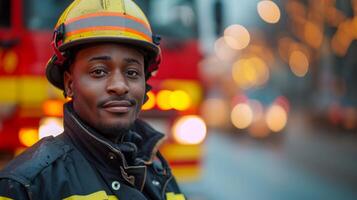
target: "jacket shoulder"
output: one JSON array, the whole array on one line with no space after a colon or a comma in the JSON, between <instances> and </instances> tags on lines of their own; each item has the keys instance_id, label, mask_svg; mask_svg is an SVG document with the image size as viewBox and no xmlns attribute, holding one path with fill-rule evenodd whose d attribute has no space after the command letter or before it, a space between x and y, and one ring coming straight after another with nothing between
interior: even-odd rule
<instances>
[{"instance_id":1,"label":"jacket shoulder","mask_svg":"<svg viewBox=\"0 0 357 200\"><path fill-rule=\"evenodd\" d=\"M8 164L0 173L0 179L5 178L12 179L24 185L28 185L42 170L49 166L58 159L67 153L71 149L70 145L65 143L58 137L47 137L42 139L37 143L33 146L28 149L17 157L8 163Z\"/></svg>"}]
</instances>

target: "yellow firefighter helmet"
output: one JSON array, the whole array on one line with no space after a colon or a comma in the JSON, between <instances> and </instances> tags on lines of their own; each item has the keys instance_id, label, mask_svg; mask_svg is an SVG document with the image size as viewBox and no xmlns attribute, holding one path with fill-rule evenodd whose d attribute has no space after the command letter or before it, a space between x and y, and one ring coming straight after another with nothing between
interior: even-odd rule
<instances>
[{"instance_id":1,"label":"yellow firefighter helmet","mask_svg":"<svg viewBox=\"0 0 357 200\"><path fill-rule=\"evenodd\" d=\"M148 20L143 12L133 0L74 0L61 15L55 27L52 44L54 50L54 54L47 64L46 71L46 75L49 81L55 86L63 90L64 89L63 80L63 74L68 66L67 60L71 49L79 45L101 42L115 42L127 44L137 47L145 52L146 78L150 78L151 72L156 71L160 62L161 54L159 43L160 37L153 34Z\"/></svg>"}]
</instances>

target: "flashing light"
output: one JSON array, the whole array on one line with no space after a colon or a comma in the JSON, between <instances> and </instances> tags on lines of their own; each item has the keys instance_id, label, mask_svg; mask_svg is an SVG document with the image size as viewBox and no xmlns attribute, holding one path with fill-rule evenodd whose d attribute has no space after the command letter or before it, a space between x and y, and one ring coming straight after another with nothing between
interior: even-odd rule
<instances>
[{"instance_id":1,"label":"flashing light","mask_svg":"<svg viewBox=\"0 0 357 200\"><path fill-rule=\"evenodd\" d=\"M185 91L181 90L174 90L170 95L170 103L172 107L173 108L177 110L182 111L187 110L191 105L191 100L189 95Z\"/></svg>"},{"instance_id":2,"label":"flashing light","mask_svg":"<svg viewBox=\"0 0 357 200\"><path fill-rule=\"evenodd\" d=\"M48 100L44 102L43 107L43 111L46 116L57 117L62 117L63 115L63 101L57 100Z\"/></svg>"},{"instance_id":3,"label":"flashing light","mask_svg":"<svg viewBox=\"0 0 357 200\"><path fill-rule=\"evenodd\" d=\"M224 30L224 40L229 47L236 50L240 50L245 48L249 45L250 39L250 35L247 29L243 26L241 25L235 24L228 27Z\"/></svg>"},{"instance_id":4,"label":"flashing light","mask_svg":"<svg viewBox=\"0 0 357 200\"><path fill-rule=\"evenodd\" d=\"M259 15L265 22L273 24L278 22L280 19L281 15L280 10L276 3L272 1L264 0L262 1L260 1L257 6L258 13Z\"/></svg>"},{"instance_id":5,"label":"flashing light","mask_svg":"<svg viewBox=\"0 0 357 200\"><path fill-rule=\"evenodd\" d=\"M38 130L34 128L21 128L18 135L20 143L27 147L29 147L36 143L39 139L38 134Z\"/></svg>"},{"instance_id":6,"label":"flashing light","mask_svg":"<svg viewBox=\"0 0 357 200\"><path fill-rule=\"evenodd\" d=\"M142 110L148 110L152 109L155 105L156 98L154 93L152 91L148 91L150 92L147 92L148 99L142 107Z\"/></svg>"},{"instance_id":7,"label":"flashing light","mask_svg":"<svg viewBox=\"0 0 357 200\"><path fill-rule=\"evenodd\" d=\"M246 128L252 123L253 119L253 112L249 105L245 103L238 103L233 109L231 113L231 120L234 126L240 129L244 129Z\"/></svg>"},{"instance_id":8,"label":"flashing light","mask_svg":"<svg viewBox=\"0 0 357 200\"><path fill-rule=\"evenodd\" d=\"M49 117L45 117L47 118L43 118L40 122L39 133L39 137L40 139L48 136L56 136L63 132L64 131L63 124L61 118Z\"/></svg>"},{"instance_id":9,"label":"flashing light","mask_svg":"<svg viewBox=\"0 0 357 200\"><path fill-rule=\"evenodd\" d=\"M268 110L266 114L266 122L270 130L271 130L274 132L278 132L280 131L286 126L287 122L287 113L283 107L279 105L275 104L268 109Z\"/></svg>"},{"instance_id":10,"label":"flashing light","mask_svg":"<svg viewBox=\"0 0 357 200\"><path fill-rule=\"evenodd\" d=\"M185 116L178 119L175 123L173 127L173 134L174 138L178 143L183 144L198 144L204 141L205 138L207 134L207 130L205 122L200 118L200 117L192 115L188 115L190 116Z\"/></svg>"},{"instance_id":11,"label":"flashing light","mask_svg":"<svg viewBox=\"0 0 357 200\"><path fill-rule=\"evenodd\" d=\"M162 90L158 92L157 97L157 106L162 110L168 110L172 109L172 107L170 103L170 98L172 91L166 90Z\"/></svg>"}]
</instances>

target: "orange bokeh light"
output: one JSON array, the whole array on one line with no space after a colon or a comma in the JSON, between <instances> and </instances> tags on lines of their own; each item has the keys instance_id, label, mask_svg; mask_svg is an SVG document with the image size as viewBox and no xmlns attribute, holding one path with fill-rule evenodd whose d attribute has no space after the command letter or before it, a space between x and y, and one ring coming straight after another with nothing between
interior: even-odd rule
<instances>
[{"instance_id":1,"label":"orange bokeh light","mask_svg":"<svg viewBox=\"0 0 357 200\"><path fill-rule=\"evenodd\" d=\"M259 16L266 22L269 23L273 23L271 24L277 23L280 19L281 14L279 8L275 2L266 0L265 0L258 2L257 8Z\"/></svg>"},{"instance_id":2,"label":"orange bokeh light","mask_svg":"<svg viewBox=\"0 0 357 200\"><path fill-rule=\"evenodd\" d=\"M48 100L43 103L43 111L46 116L61 117L63 116L63 104L64 102L60 100Z\"/></svg>"},{"instance_id":3,"label":"orange bokeh light","mask_svg":"<svg viewBox=\"0 0 357 200\"><path fill-rule=\"evenodd\" d=\"M36 143L39 139L38 134L38 130L34 128L21 128L18 135L20 143L27 147L29 147Z\"/></svg>"},{"instance_id":4,"label":"orange bokeh light","mask_svg":"<svg viewBox=\"0 0 357 200\"><path fill-rule=\"evenodd\" d=\"M299 77L303 77L307 74L309 67L309 61L307 57L302 51L296 50L290 54L289 60L289 64L292 71L295 75Z\"/></svg>"},{"instance_id":5,"label":"orange bokeh light","mask_svg":"<svg viewBox=\"0 0 357 200\"><path fill-rule=\"evenodd\" d=\"M147 92L148 99L142 107L142 110L148 110L152 109L155 105L156 100L155 95L152 91L148 91L150 92Z\"/></svg>"}]
</instances>

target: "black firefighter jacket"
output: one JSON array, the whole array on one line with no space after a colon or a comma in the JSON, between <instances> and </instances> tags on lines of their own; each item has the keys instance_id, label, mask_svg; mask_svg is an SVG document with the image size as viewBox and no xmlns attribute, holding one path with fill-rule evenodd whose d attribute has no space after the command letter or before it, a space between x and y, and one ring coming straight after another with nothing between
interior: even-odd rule
<instances>
[{"instance_id":1,"label":"black firefighter jacket","mask_svg":"<svg viewBox=\"0 0 357 200\"><path fill-rule=\"evenodd\" d=\"M97 200L164 200L184 200L185 198L181 193L167 163L157 150L158 146L164 138L164 136L139 119L135 123L135 128L123 137L119 143L115 144L98 134L80 120L73 110L71 103L66 103L64 111L64 133L56 137L48 137L43 139L13 160L0 173L0 200L18 199L45 200L53 199L80 200L88 199Z\"/></svg>"}]
</instances>

